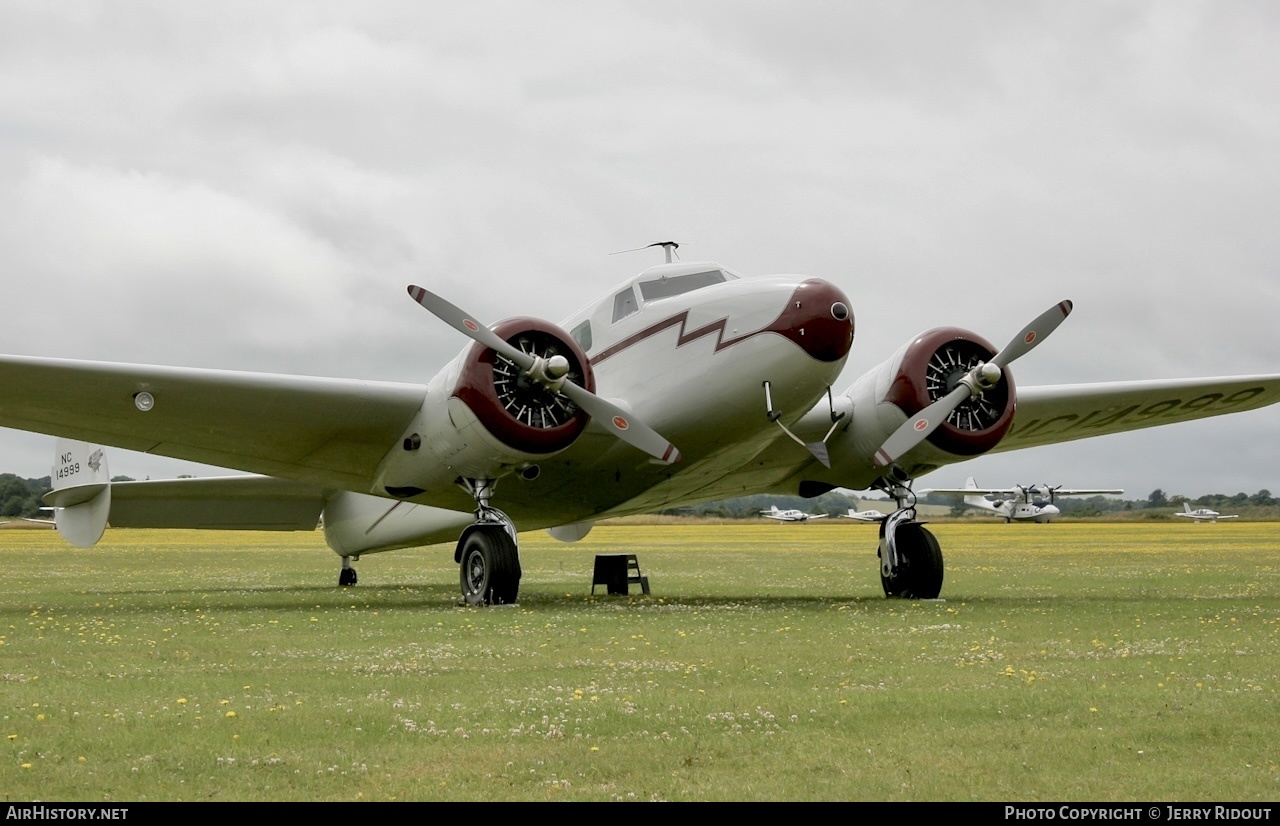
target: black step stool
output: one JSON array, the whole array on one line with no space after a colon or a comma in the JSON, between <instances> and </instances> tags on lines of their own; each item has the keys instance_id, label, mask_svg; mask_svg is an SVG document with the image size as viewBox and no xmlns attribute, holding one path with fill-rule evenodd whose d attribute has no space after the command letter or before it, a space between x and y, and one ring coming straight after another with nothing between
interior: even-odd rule
<instances>
[{"instance_id":1,"label":"black step stool","mask_svg":"<svg viewBox=\"0 0 1280 826\"><path fill-rule=\"evenodd\" d=\"M593 596L597 585L605 585L609 595L629 595L629 584L633 583L641 585L643 595L648 595L650 591L648 577L641 575L636 554L597 554L595 558L592 591Z\"/></svg>"}]
</instances>

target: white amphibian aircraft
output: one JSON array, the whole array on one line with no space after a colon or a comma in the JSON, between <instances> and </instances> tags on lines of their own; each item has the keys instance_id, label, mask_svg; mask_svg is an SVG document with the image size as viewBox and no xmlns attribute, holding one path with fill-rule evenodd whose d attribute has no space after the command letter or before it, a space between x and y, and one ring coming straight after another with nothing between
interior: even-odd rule
<instances>
[{"instance_id":1,"label":"white amphibian aircraft","mask_svg":"<svg viewBox=\"0 0 1280 826\"><path fill-rule=\"evenodd\" d=\"M1007 488L979 488L976 484L974 477L968 477L963 488L937 488L923 489L918 493L964 494L964 504L1003 519L1007 523L1014 521L1047 523L1060 514L1060 510L1054 502L1057 496L1096 495L1118 495L1124 493L1123 489L1067 489L1062 486L1036 485L1017 485Z\"/></svg>"},{"instance_id":2,"label":"white amphibian aircraft","mask_svg":"<svg viewBox=\"0 0 1280 826\"><path fill-rule=\"evenodd\" d=\"M673 242L660 242L668 262L645 270L557 324L521 316L490 324L420 286L409 286L403 324L446 324L470 341L433 377L399 383L0 355L0 426L59 436L49 496L59 533L78 546L96 543L107 526L314 530L321 521L326 542L341 561L340 585L356 583L355 561L365 554L451 542L466 604L515 603L522 574L517 531L544 529L565 542L580 539L601 519L756 493L813 497L836 488L887 493L898 508L880 524L877 555L884 592L892 597L937 598L945 570L939 543L916 517L913 481L924 473L978 456L1260 408L1280 401L1280 375L1015 388L1010 366L1046 340L1073 309L1066 300L1041 313L998 348L976 333L950 326L921 332L841 392L834 389L854 340L853 306L843 289L822 278L793 275L742 277L715 263L672 262ZM102 445L174 457L256 475L110 483Z\"/></svg>"},{"instance_id":3,"label":"white amphibian aircraft","mask_svg":"<svg viewBox=\"0 0 1280 826\"><path fill-rule=\"evenodd\" d=\"M1225 515L1207 508L1192 510L1189 504L1184 502L1184 512L1174 512L1175 517L1191 518L1197 525L1202 521L1207 521L1216 523L1217 519L1228 519L1239 518L1239 515Z\"/></svg>"},{"instance_id":4,"label":"white amphibian aircraft","mask_svg":"<svg viewBox=\"0 0 1280 826\"><path fill-rule=\"evenodd\" d=\"M804 522L813 519L819 519L828 517L826 513L812 514L796 509L780 509L775 506L771 506L769 510L759 512L764 518L773 519L782 522Z\"/></svg>"}]
</instances>

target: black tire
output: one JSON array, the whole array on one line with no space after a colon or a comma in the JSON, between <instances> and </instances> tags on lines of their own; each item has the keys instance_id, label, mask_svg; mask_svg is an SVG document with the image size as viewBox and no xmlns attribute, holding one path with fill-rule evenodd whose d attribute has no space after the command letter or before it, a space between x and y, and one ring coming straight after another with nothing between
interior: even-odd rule
<instances>
[{"instance_id":1,"label":"black tire","mask_svg":"<svg viewBox=\"0 0 1280 826\"><path fill-rule=\"evenodd\" d=\"M342 568L340 572L339 585L344 587L357 585L357 571L353 568Z\"/></svg>"},{"instance_id":2,"label":"black tire","mask_svg":"<svg viewBox=\"0 0 1280 826\"><path fill-rule=\"evenodd\" d=\"M517 548L510 536L501 526L482 526L470 530L463 539L460 556L460 582L464 603L472 606L516 603L521 572Z\"/></svg>"},{"instance_id":3,"label":"black tire","mask_svg":"<svg viewBox=\"0 0 1280 826\"><path fill-rule=\"evenodd\" d=\"M896 547L900 561L899 569L894 577L886 577L881 573L882 584L886 597L912 599L936 599L941 591L944 575L943 557L937 539L919 523L909 522L898 526L896 537Z\"/></svg>"}]
</instances>

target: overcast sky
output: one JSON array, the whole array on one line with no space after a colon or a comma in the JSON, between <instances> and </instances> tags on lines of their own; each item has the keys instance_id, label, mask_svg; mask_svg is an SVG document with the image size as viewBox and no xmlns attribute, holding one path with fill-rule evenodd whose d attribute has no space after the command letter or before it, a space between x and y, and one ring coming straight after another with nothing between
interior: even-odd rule
<instances>
[{"instance_id":1,"label":"overcast sky","mask_svg":"<svg viewBox=\"0 0 1280 826\"><path fill-rule=\"evenodd\" d=\"M487 321L527 314L558 320L662 256L610 253L673 237L684 260L715 260L743 275L806 273L835 281L853 302L857 336L839 391L918 332L939 325L965 326L1002 345L1030 319L1065 297L1076 310L1051 339L1012 368L1020 385L1280 372L1280 5L1273 2L852 2L600 2L57 2L6 0L0 6L0 353L425 382L463 343L406 297L405 284L423 283ZM919 486L1043 483L1190 494L1280 491L1280 406L1260 411L974 460L930 474ZM50 472L53 438L0 430L0 471L35 477ZM112 473L156 477L191 471L193 466L119 450L109 453Z\"/></svg>"}]
</instances>

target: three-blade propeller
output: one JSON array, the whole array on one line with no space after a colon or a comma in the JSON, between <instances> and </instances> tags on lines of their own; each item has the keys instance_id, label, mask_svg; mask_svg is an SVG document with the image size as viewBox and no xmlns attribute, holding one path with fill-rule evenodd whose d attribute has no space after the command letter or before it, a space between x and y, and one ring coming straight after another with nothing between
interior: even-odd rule
<instances>
[{"instance_id":1,"label":"three-blade propeller","mask_svg":"<svg viewBox=\"0 0 1280 826\"><path fill-rule=\"evenodd\" d=\"M665 464L672 464L680 460L680 452L671 442L631 415L620 406L595 394L566 378L567 363L561 355L547 358L525 352L515 347L448 301L418 286L410 285L407 292L419 304L448 325L512 362L531 378L552 392L565 396L615 436Z\"/></svg>"},{"instance_id":2,"label":"three-blade propeller","mask_svg":"<svg viewBox=\"0 0 1280 826\"><path fill-rule=\"evenodd\" d=\"M1043 313L1030 323L988 362L979 364L966 374L949 393L926 407L899 427L875 454L874 461L876 467L886 467L926 439L966 398L976 398L997 385L1003 374L1003 368L1030 351L1051 334L1071 312L1073 306L1070 301L1063 301Z\"/></svg>"}]
</instances>

